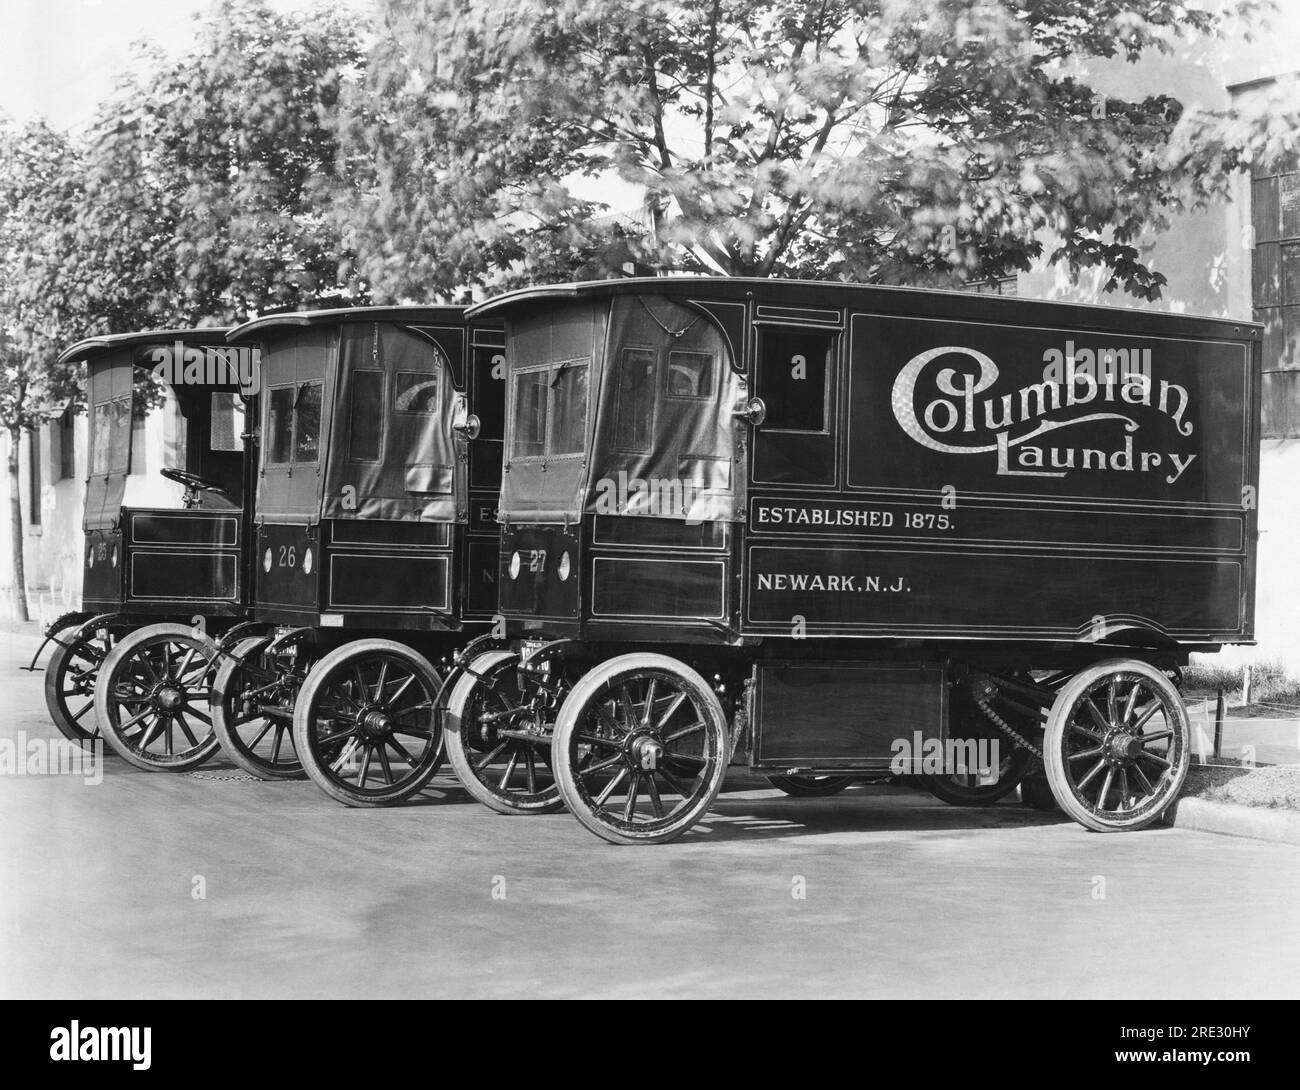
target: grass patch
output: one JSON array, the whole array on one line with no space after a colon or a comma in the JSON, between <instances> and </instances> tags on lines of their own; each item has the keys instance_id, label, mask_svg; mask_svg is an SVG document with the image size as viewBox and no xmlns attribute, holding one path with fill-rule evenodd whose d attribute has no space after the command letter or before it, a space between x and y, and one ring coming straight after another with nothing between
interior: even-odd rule
<instances>
[{"instance_id":1,"label":"grass patch","mask_svg":"<svg viewBox=\"0 0 1300 1090\"><path fill-rule=\"evenodd\" d=\"M1261 768L1210 766L1192 766L1181 796L1199 798L1209 801L1264 808L1300 810L1300 766L1276 766Z\"/></svg>"}]
</instances>

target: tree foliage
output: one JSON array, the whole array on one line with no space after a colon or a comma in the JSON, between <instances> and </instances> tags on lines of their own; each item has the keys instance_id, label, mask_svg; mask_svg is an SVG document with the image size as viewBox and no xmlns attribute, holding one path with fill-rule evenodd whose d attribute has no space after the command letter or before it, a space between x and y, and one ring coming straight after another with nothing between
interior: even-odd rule
<instances>
[{"instance_id":1,"label":"tree foliage","mask_svg":"<svg viewBox=\"0 0 1300 1090\"><path fill-rule=\"evenodd\" d=\"M1196 126L1203 142L1177 141L1184 108L1168 94L1127 101L1104 97L1077 75L1080 61L1168 52L1189 35L1211 35L1255 12L1255 0L1213 14L1170 0L545 0L387 0L384 28L368 60L366 83L344 102L341 127L364 271L382 294L420 293L491 280L502 266L515 278L537 279L563 268L600 274L630 255L654 268L871 281L945 284L1026 270L1052 238L1051 260L1109 270L1108 287L1155 299L1165 277L1145 264L1136 243L1180 211L1219 197L1242 160L1230 114ZM645 192L651 234L625 231L581 182L611 173Z\"/></svg>"},{"instance_id":2,"label":"tree foliage","mask_svg":"<svg viewBox=\"0 0 1300 1090\"><path fill-rule=\"evenodd\" d=\"M82 284L67 273L73 257L65 225L73 219L84 201L81 157L66 137L39 121L18 127L0 117L0 426L12 435L36 425L45 406L67 398L76 387L76 371L56 364L58 353L79 337L83 319Z\"/></svg>"},{"instance_id":3,"label":"tree foliage","mask_svg":"<svg viewBox=\"0 0 1300 1090\"><path fill-rule=\"evenodd\" d=\"M326 293L361 293L344 235L322 210L335 175L334 109L343 83L354 77L362 57L357 24L336 14L280 15L255 0L219 0L199 25L194 48L174 60L148 53L145 76L124 78L97 116L87 150L86 205L73 226L84 246L91 305L107 328L122 330L161 324L230 320L271 306L292 305Z\"/></svg>"}]
</instances>

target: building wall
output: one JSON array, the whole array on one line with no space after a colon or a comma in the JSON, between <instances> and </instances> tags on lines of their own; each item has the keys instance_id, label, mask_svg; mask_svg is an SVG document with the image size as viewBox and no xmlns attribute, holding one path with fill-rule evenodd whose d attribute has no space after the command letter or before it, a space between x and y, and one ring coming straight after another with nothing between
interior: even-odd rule
<instances>
[{"instance_id":1,"label":"building wall","mask_svg":"<svg viewBox=\"0 0 1300 1090\"><path fill-rule=\"evenodd\" d=\"M82 520L87 469L87 420L84 412L74 417L74 470L71 478L62 479L58 420L41 425L36 434L41 467L40 525L33 527L30 517L30 497L32 444L26 434L21 441L19 478L23 513L25 570L30 617L43 623L64 612L81 608L83 530ZM126 505L180 507L183 488L159 476L157 469L165 464L164 409L149 412L143 430L145 448L144 471L127 476L125 501ZM0 616L11 617L13 568L9 520L9 481L7 473L0 474L0 510L4 511L3 530L0 534ZM0 438L0 465L7 464L8 438Z\"/></svg>"}]
</instances>

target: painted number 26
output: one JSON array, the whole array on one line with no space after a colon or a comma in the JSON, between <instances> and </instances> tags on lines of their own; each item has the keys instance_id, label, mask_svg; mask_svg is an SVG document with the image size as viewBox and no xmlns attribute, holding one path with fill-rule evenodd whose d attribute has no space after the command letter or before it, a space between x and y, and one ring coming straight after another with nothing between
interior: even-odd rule
<instances>
[{"instance_id":1,"label":"painted number 26","mask_svg":"<svg viewBox=\"0 0 1300 1090\"><path fill-rule=\"evenodd\" d=\"M278 562L279 567L296 567L296 550L294 545L282 545L279 547Z\"/></svg>"}]
</instances>

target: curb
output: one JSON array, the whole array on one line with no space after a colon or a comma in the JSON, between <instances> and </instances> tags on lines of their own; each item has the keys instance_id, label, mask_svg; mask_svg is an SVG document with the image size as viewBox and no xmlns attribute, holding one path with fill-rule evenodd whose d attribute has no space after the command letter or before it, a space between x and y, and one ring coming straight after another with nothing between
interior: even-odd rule
<instances>
[{"instance_id":1,"label":"curb","mask_svg":"<svg viewBox=\"0 0 1300 1090\"><path fill-rule=\"evenodd\" d=\"M1195 798L1183 798L1177 802L1171 823L1176 828L1230 836L1251 838L1300 846L1300 812L1213 802Z\"/></svg>"}]
</instances>

